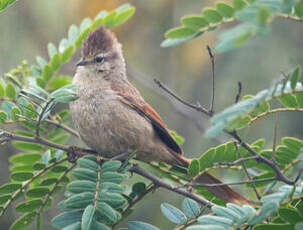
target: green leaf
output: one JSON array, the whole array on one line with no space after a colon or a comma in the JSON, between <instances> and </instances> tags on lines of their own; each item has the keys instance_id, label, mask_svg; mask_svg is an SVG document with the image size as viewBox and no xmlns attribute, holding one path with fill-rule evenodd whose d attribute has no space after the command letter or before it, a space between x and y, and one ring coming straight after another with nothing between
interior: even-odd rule
<instances>
[{"instance_id":1,"label":"green leaf","mask_svg":"<svg viewBox=\"0 0 303 230\"><path fill-rule=\"evenodd\" d=\"M74 181L68 184L66 188L67 190L73 193L91 192L95 192L96 188L96 183L92 182L93 181L81 180L76 180L78 181Z\"/></svg>"},{"instance_id":2,"label":"green leaf","mask_svg":"<svg viewBox=\"0 0 303 230\"><path fill-rule=\"evenodd\" d=\"M233 210L229 208L221 207L223 206L214 205L211 209L216 215L221 217L225 217L229 219L233 219L231 220L236 221L240 219L241 217L238 213Z\"/></svg>"},{"instance_id":3,"label":"green leaf","mask_svg":"<svg viewBox=\"0 0 303 230\"><path fill-rule=\"evenodd\" d=\"M201 35L202 34L204 33L202 32L197 32L192 35L188 37L184 38L170 39L170 38L165 40L161 43L161 47L169 47L178 45L185 42L193 39Z\"/></svg>"},{"instance_id":4,"label":"green leaf","mask_svg":"<svg viewBox=\"0 0 303 230\"><path fill-rule=\"evenodd\" d=\"M1 110L0 111L0 124L5 122L7 120L8 116L6 112Z\"/></svg>"},{"instance_id":5,"label":"green leaf","mask_svg":"<svg viewBox=\"0 0 303 230\"><path fill-rule=\"evenodd\" d=\"M118 26L122 24L132 17L135 12L135 8L134 7L130 7L132 8L129 8L121 12L120 12L115 16L114 21L114 26Z\"/></svg>"},{"instance_id":6,"label":"green leaf","mask_svg":"<svg viewBox=\"0 0 303 230\"><path fill-rule=\"evenodd\" d=\"M172 222L178 224L186 223L187 219L185 215L185 214L175 207L169 204L165 203L164 203L162 204L161 205L161 210L164 215Z\"/></svg>"},{"instance_id":7,"label":"green leaf","mask_svg":"<svg viewBox=\"0 0 303 230\"><path fill-rule=\"evenodd\" d=\"M111 27L115 26L115 20L117 13L116 11L113 11L109 13L104 19L104 23L107 28L111 28Z\"/></svg>"},{"instance_id":8,"label":"green leaf","mask_svg":"<svg viewBox=\"0 0 303 230\"><path fill-rule=\"evenodd\" d=\"M3 97L5 93L5 90L3 85L0 81L0 97Z\"/></svg>"},{"instance_id":9,"label":"green leaf","mask_svg":"<svg viewBox=\"0 0 303 230\"><path fill-rule=\"evenodd\" d=\"M280 217L284 220L288 222L288 223L295 224L302 221L302 217L301 216L297 210L292 208L288 208L281 207L278 211Z\"/></svg>"},{"instance_id":10,"label":"green leaf","mask_svg":"<svg viewBox=\"0 0 303 230\"><path fill-rule=\"evenodd\" d=\"M210 23L217 23L221 21L222 21L223 18L222 17L219 12L212 8L209 8L205 7L204 9L203 7L203 11L202 13L206 20Z\"/></svg>"},{"instance_id":11,"label":"green leaf","mask_svg":"<svg viewBox=\"0 0 303 230\"><path fill-rule=\"evenodd\" d=\"M68 37L69 43L75 43L75 42L77 39L79 35L79 30L77 26L73 25L71 25L68 32Z\"/></svg>"},{"instance_id":12,"label":"green leaf","mask_svg":"<svg viewBox=\"0 0 303 230\"><path fill-rule=\"evenodd\" d=\"M233 222L232 220L228 218L215 216L206 215L198 218L198 223L203 224L208 224L213 225L211 224L218 225L219 225L226 228L231 228L232 224L233 226Z\"/></svg>"},{"instance_id":13,"label":"green leaf","mask_svg":"<svg viewBox=\"0 0 303 230\"><path fill-rule=\"evenodd\" d=\"M79 167L86 168L92 170L97 171L99 166L98 165L96 162L88 159L80 158L77 162L77 163Z\"/></svg>"},{"instance_id":14,"label":"green leaf","mask_svg":"<svg viewBox=\"0 0 303 230\"><path fill-rule=\"evenodd\" d=\"M37 198L38 198L42 197L50 192L51 191L47 188L43 187L36 187L32 189L29 189L26 194L28 197Z\"/></svg>"},{"instance_id":15,"label":"green leaf","mask_svg":"<svg viewBox=\"0 0 303 230\"><path fill-rule=\"evenodd\" d=\"M110 206L107 204L103 202L99 202L97 205L97 212L98 212L102 215L109 219L110 221L114 223L118 221L118 217L115 210Z\"/></svg>"},{"instance_id":16,"label":"green leaf","mask_svg":"<svg viewBox=\"0 0 303 230\"><path fill-rule=\"evenodd\" d=\"M34 164L33 167L34 170L41 170L45 168L46 166L46 164L38 162Z\"/></svg>"},{"instance_id":17,"label":"green leaf","mask_svg":"<svg viewBox=\"0 0 303 230\"><path fill-rule=\"evenodd\" d=\"M268 229L273 230L289 230L293 229L293 226L290 224L276 224L266 223L268 224L263 224L257 225L252 229L255 230L270 230Z\"/></svg>"},{"instance_id":18,"label":"green leaf","mask_svg":"<svg viewBox=\"0 0 303 230\"><path fill-rule=\"evenodd\" d=\"M179 38L185 38L190 36L196 33L196 31L190 28L183 26L179 27L177 27L169 30L165 33L165 37L168 38L174 39Z\"/></svg>"},{"instance_id":19,"label":"green leaf","mask_svg":"<svg viewBox=\"0 0 303 230\"><path fill-rule=\"evenodd\" d=\"M44 68L45 66L48 62L46 60L39 56L37 56L36 59L37 62L41 68Z\"/></svg>"},{"instance_id":20,"label":"green leaf","mask_svg":"<svg viewBox=\"0 0 303 230\"><path fill-rule=\"evenodd\" d=\"M196 159L192 159L194 160L191 160L188 170L188 173L189 177L194 177L198 175L200 167L199 161Z\"/></svg>"},{"instance_id":21,"label":"green leaf","mask_svg":"<svg viewBox=\"0 0 303 230\"><path fill-rule=\"evenodd\" d=\"M16 191L22 187L22 184L16 183L8 183L10 184L5 184L0 187L0 194L3 194L12 193Z\"/></svg>"},{"instance_id":22,"label":"green leaf","mask_svg":"<svg viewBox=\"0 0 303 230\"><path fill-rule=\"evenodd\" d=\"M291 83L291 88L294 90L296 88L297 82L299 78L300 72L300 66L298 65L293 72L290 79Z\"/></svg>"},{"instance_id":23,"label":"green leaf","mask_svg":"<svg viewBox=\"0 0 303 230\"><path fill-rule=\"evenodd\" d=\"M48 53L51 60L55 54L58 53L56 46L52 43L48 43Z\"/></svg>"},{"instance_id":24,"label":"green leaf","mask_svg":"<svg viewBox=\"0 0 303 230\"><path fill-rule=\"evenodd\" d=\"M173 130L169 130L170 133L176 142L180 145L182 145L184 142L186 140L175 131Z\"/></svg>"},{"instance_id":25,"label":"green leaf","mask_svg":"<svg viewBox=\"0 0 303 230\"><path fill-rule=\"evenodd\" d=\"M296 95L296 100L299 107L303 108L303 92L297 92Z\"/></svg>"},{"instance_id":26,"label":"green leaf","mask_svg":"<svg viewBox=\"0 0 303 230\"><path fill-rule=\"evenodd\" d=\"M53 79L49 82L48 88L51 90L55 90L64 86L67 85L71 84L72 81L70 76L65 76L59 75L61 76L58 76Z\"/></svg>"},{"instance_id":27,"label":"green leaf","mask_svg":"<svg viewBox=\"0 0 303 230\"><path fill-rule=\"evenodd\" d=\"M73 210L75 211L70 211L62 213L52 219L52 225L55 227L59 228L63 228L79 221L81 221L82 216L83 212L83 210Z\"/></svg>"},{"instance_id":28,"label":"green leaf","mask_svg":"<svg viewBox=\"0 0 303 230\"><path fill-rule=\"evenodd\" d=\"M240 10L244 8L247 4L245 0L234 0L233 3L235 10Z\"/></svg>"},{"instance_id":29,"label":"green leaf","mask_svg":"<svg viewBox=\"0 0 303 230\"><path fill-rule=\"evenodd\" d=\"M227 18L231 18L234 14L235 11L233 7L229 5L224 2L217 2L216 4L216 8L219 13L224 17Z\"/></svg>"},{"instance_id":30,"label":"green leaf","mask_svg":"<svg viewBox=\"0 0 303 230\"><path fill-rule=\"evenodd\" d=\"M61 230L81 230L81 223L79 222L77 222L68 226Z\"/></svg>"},{"instance_id":31,"label":"green leaf","mask_svg":"<svg viewBox=\"0 0 303 230\"><path fill-rule=\"evenodd\" d=\"M9 194L10 195L4 195L0 196L0 205L4 204L5 203L13 197Z\"/></svg>"},{"instance_id":32,"label":"green leaf","mask_svg":"<svg viewBox=\"0 0 303 230\"><path fill-rule=\"evenodd\" d=\"M185 229L188 230L225 230L227 229L219 225L204 224L206 225L197 225L191 226Z\"/></svg>"},{"instance_id":33,"label":"green leaf","mask_svg":"<svg viewBox=\"0 0 303 230\"><path fill-rule=\"evenodd\" d=\"M72 171L73 176L80 180L87 180L95 182L97 181L97 173L94 171L89 169L83 168L77 168Z\"/></svg>"},{"instance_id":34,"label":"green leaf","mask_svg":"<svg viewBox=\"0 0 303 230\"><path fill-rule=\"evenodd\" d=\"M46 64L43 70L42 75L43 80L47 81L51 79L53 75L54 72L50 65L51 64L47 64L47 66Z\"/></svg>"},{"instance_id":35,"label":"green leaf","mask_svg":"<svg viewBox=\"0 0 303 230\"><path fill-rule=\"evenodd\" d=\"M150 224L139 221L129 221L127 224L127 225L129 229L130 230L160 230L160 229Z\"/></svg>"},{"instance_id":36,"label":"green leaf","mask_svg":"<svg viewBox=\"0 0 303 230\"><path fill-rule=\"evenodd\" d=\"M39 161L41 158L41 154L35 153L37 154L32 154L26 153L24 154L17 154L10 157L9 160L11 163L15 163L30 164L34 163L35 161Z\"/></svg>"},{"instance_id":37,"label":"green leaf","mask_svg":"<svg viewBox=\"0 0 303 230\"><path fill-rule=\"evenodd\" d=\"M117 193L103 192L101 192L99 196L99 201L101 201L106 203L110 205L111 207L116 208L122 207L122 206L126 204L127 201L126 200L123 196Z\"/></svg>"},{"instance_id":38,"label":"green leaf","mask_svg":"<svg viewBox=\"0 0 303 230\"><path fill-rule=\"evenodd\" d=\"M12 180L20 182L26 181L33 177L34 175L33 173L29 172L15 172L17 173L12 173L10 177L11 177Z\"/></svg>"},{"instance_id":39,"label":"green leaf","mask_svg":"<svg viewBox=\"0 0 303 230\"><path fill-rule=\"evenodd\" d=\"M122 163L120 161L116 161L116 160L114 161L108 161L102 164L101 169L102 172L112 172L116 171L121 167Z\"/></svg>"},{"instance_id":40,"label":"green leaf","mask_svg":"<svg viewBox=\"0 0 303 230\"><path fill-rule=\"evenodd\" d=\"M186 215L191 218L195 218L198 217L201 213L201 211L199 206L197 202L191 199L187 198L185 199L184 199L182 204L183 210Z\"/></svg>"},{"instance_id":41,"label":"green leaf","mask_svg":"<svg viewBox=\"0 0 303 230\"><path fill-rule=\"evenodd\" d=\"M17 148L23 150L29 150L40 151L44 148L43 147L37 144L25 142L18 141L14 141L16 142L13 142L13 145Z\"/></svg>"},{"instance_id":42,"label":"green leaf","mask_svg":"<svg viewBox=\"0 0 303 230\"><path fill-rule=\"evenodd\" d=\"M51 169L52 172L56 173L60 173L65 171L69 168L67 166L59 165L56 166Z\"/></svg>"},{"instance_id":43,"label":"green leaf","mask_svg":"<svg viewBox=\"0 0 303 230\"><path fill-rule=\"evenodd\" d=\"M87 192L82 192L84 193L77 194L70 197L66 200L65 199L64 205L66 208L70 208L74 209L79 208L84 208L88 206L88 205L93 203L94 195L93 193Z\"/></svg>"},{"instance_id":44,"label":"green leaf","mask_svg":"<svg viewBox=\"0 0 303 230\"><path fill-rule=\"evenodd\" d=\"M48 179L44 179L40 184L40 186L48 186L56 183L58 180L57 178L46 178Z\"/></svg>"},{"instance_id":45,"label":"green leaf","mask_svg":"<svg viewBox=\"0 0 303 230\"><path fill-rule=\"evenodd\" d=\"M22 112L21 111L17 106L13 106L15 107L12 107L11 112L11 119L14 121L18 121Z\"/></svg>"},{"instance_id":46,"label":"green leaf","mask_svg":"<svg viewBox=\"0 0 303 230\"><path fill-rule=\"evenodd\" d=\"M132 193L133 191L136 195L140 196L140 195L145 193L146 191L146 187L145 183L141 182L139 182L135 184L132 186Z\"/></svg>"},{"instance_id":47,"label":"green leaf","mask_svg":"<svg viewBox=\"0 0 303 230\"><path fill-rule=\"evenodd\" d=\"M303 222L299 222L301 223L297 223L295 226L295 229L293 230L299 230L303 229Z\"/></svg>"},{"instance_id":48,"label":"green leaf","mask_svg":"<svg viewBox=\"0 0 303 230\"><path fill-rule=\"evenodd\" d=\"M299 17L303 17L303 2L302 1L298 2L295 6L295 14Z\"/></svg>"},{"instance_id":49,"label":"green leaf","mask_svg":"<svg viewBox=\"0 0 303 230\"><path fill-rule=\"evenodd\" d=\"M195 31L203 29L208 27L208 22L203 16L199 15L189 15L181 18L181 21L184 26L189 28Z\"/></svg>"},{"instance_id":50,"label":"green leaf","mask_svg":"<svg viewBox=\"0 0 303 230\"><path fill-rule=\"evenodd\" d=\"M125 179L127 178L127 175L125 174L113 172L106 172L101 174L101 181L106 182L110 182L119 184L120 183Z\"/></svg>"},{"instance_id":51,"label":"green leaf","mask_svg":"<svg viewBox=\"0 0 303 230\"><path fill-rule=\"evenodd\" d=\"M61 59L62 63L65 63L70 60L70 59L73 55L75 50L74 47L75 46L71 46L67 48L67 50L66 48L62 54Z\"/></svg>"},{"instance_id":52,"label":"green leaf","mask_svg":"<svg viewBox=\"0 0 303 230\"><path fill-rule=\"evenodd\" d=\"M7 97L11 99L12 99L16 98L17 94L14 86L11 82L8 82L6 85L6 87L5 92Z\"/></svg>"},{"instance_id":53,"label":"green leaf","mask_svg":"<svg viewBox=\"0 0 303 230\"><path fill-rule=\"evenodd\" d=\"M90 230L93 223L95 211L95 209L93 205L90 205L86 207L83 213L82 217L81 226L81 230Z\"/></svg>"},{"instance_id":54,"label":"green leaf","mask_svg":"<svg viewBox=\"0 0 303 230\"><path fill-rule=\"evenodd\" d=\"M109 230L111 229L104 224L97 221L96 220L93 224L93 229L98 230Z\"/></svg>"},{"instance_id":55,"label":"green leaf","mask_svg":"<svg viewBox=\"0 0 303 230\"><path fill-rule=\"evenodd\" d=\"M43 201L40 199L36 199L34 200L26 201L18 204L16 207L16 211L19 212L30 212L34 211L43 204Z\"/></svg>"},{"instance_id":56,"label":"green leaf","mask_svg":"<svg viewBox=\"0 0 303 230\"><path fill-rule=\"evenodd\" d=\"M55 71L59 69L61 65L61 57L60 59L61 55L58 53L56 53L52 58L50 62L50 65L53 71Z\"/></svg>"},{"instance_id":57,"label":"green leaf","mask_svg":"<svg viewBox=\"0 0 303 230\"><path fill-rule=\"evenodd\" d=\"M287 107L293 108L297 107L297 102L295 96L294 96L290 94L285 94L281 96L280 95L279 99L282 104Z\"/></svg>"},{"instance_id":58,"label":"green leaf","mask_svg":"<svg viewBox=\"0 0 303 230\"><path fill-rule=\"evenodd\" d=\"M34 219L37 214L36 212L31 212L23 216L18 219L11 225L10 230L19 230L27 228L29 226L30 226Z\"/></svg>"},{"instance_id":59,"label":"green leaf","mask_svg":"<svg viewBox=\"0 0 303 230\"><path fill-rule=\"evenodd\" d=\"M269 19L271 15L271 14L270 10L266 7L260 7L258 10L257 19L258 23L262 25L266 25L269 21Z\"/></svg>"}]
</instances>

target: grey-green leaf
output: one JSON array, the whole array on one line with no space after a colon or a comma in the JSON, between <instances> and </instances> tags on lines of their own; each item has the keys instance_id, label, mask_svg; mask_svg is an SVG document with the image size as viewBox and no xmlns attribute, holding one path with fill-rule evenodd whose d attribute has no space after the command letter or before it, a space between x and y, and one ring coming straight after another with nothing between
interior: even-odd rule
<instances>
[{"instance_id":1,"label":"grey-green leaf","mask_svg":"<svg viewBox=\"0 0 303 230\"><path fill-rule=\"evenodd\" d=\"M169 204L165 203L161 204L161 210L164 215L172 222L178 224L186 223L187 219L184 213L175 207Z\"/></svg>"}]
</instances>

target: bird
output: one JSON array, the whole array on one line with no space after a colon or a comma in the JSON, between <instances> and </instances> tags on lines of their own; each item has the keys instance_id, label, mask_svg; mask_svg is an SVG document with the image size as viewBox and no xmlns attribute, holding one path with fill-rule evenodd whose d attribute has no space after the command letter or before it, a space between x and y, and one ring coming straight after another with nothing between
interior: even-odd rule
<instances>
[{"instance_id":1,"label":"bird","mask_svg":"<svg viewBox=\"0 0 303 230\"><path fill-rule=\"evenodd\" d=\"M135 152L135 158L140 161L147 162L155 161L184 167L188 167L191 160L184 157L183 151L178 143L174 140L166 124L160 116L144 99L136 88L129 82L126 72L126 66L122 50L122 46L118 41L114 33L107 29L104 25L100 25L87 36L82 45L82 57L77 64L77 68L72 83L77 86L76 92L78 99L70 103L70 112L75 126L85 144L106 158L113 158L129 154ZM240 204L251 204L251 202L225 184L224 186L207 186L206 189L225 202ZM208 173L204 173L194 180L198 183L215 184L223 182Z\"/></svg>"}]
</instances>

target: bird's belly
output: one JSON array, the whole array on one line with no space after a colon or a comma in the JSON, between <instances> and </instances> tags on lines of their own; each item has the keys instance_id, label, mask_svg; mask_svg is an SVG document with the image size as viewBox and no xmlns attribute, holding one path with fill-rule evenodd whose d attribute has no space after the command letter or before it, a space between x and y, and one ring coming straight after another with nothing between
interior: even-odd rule
<instances>
[{"instance_id":1,"label":"bird's belly","mask_svg":"<svg viewBox=\"0 0 303 230\"><path fill-rule=\"evenodd\" d=\"M81 98L71 104L71 112L73 119L81 137L87 145L102 155L110 158L126 152L130 153L136 151L144 151L148 146L148 141L155 136L154 131L150 122L136 112L136 111L120 102L119 99L115 98L103 100L91 98L91 100L81 100Z\"/></svg>"}]
</instances>

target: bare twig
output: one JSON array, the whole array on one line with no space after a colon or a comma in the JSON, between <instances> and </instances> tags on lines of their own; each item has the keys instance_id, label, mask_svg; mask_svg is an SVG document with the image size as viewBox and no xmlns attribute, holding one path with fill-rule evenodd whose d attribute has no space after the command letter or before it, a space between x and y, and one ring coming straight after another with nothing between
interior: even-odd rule
<instances>
[{"instance_id":1,"label":"bare twig","mask_svg":"<svg viewBox=\"0 0 303 230\"><path fill-rule=\"evenodd\" d=\"M205 205L209 207L213 206L213 203L196 194L190 192L184 189L176 187L173 187L171 184L167 183L161 179L156 176L145 171L137 165L134 165L129 171L140 175L150 180L156 185L184 196L192 199L196 201L201 204Z\"/></svg>"},{"instance_id":2,"label":"bare twig","mask_svg":"<svg viewBox=\"0 0 303 230\"><path fill-rule=\"evenodd\" d=\"M272 155L272 161L276 163L276 149L277 135L278 125L279 117L279 113L276 113L276 117L274 131L274 138L273 142Z\"/></svg>"},{"instance_id":3,"label":"bare twig","mask_svg":"<svg viewBox=\"0 0 303 230\"><path fill-rule=\"evenodd\" d=\"M251 182L251 178L250 174L249 174L244 161L240 162L242 163L242 166L246 175L249 181L250 180ZM262 199L261 198L261 197L254 183L251 183L252 186L258 200ZM238 147L238 144L235 140L234 144L236 149L237 154L238 152L238 156L241 160L242 157Z\"/></svg>"},{"instance_id":4,"label":"bare twig","mask_svg":"<svg viewBox=\"0 0 303 230\"><path fill-rule=\"evenodd\" d=\"M256 116L257 117L252 118L250 122L252 123L259 119L260 118L270 114L282 112L290 112L294 111L303 112L303 108L299 108L295 107L296 108L279 108L271 110L269 110Z\"/></svg>"},{"instance_id":5,"label":"bare twig","mask_svg":"<svg viewBox=\"0 0 303 230\"><path fill-rule=\"evenodd\" d=\"M211 99L210 106L209 110L210 114L214 114L214 109L215 93L215 58L212 52L212 50L208 44L207 47L207 48L209 56L211 61L212 73L212 86Z\"/></svg>"},{"instance_id":6,"label":"bare twig","mask_svg":"<svg viewBox=\"0 0 303 230\"><path fill-rule=\"evenodd\" d=\"M78 132L64 124L60 122L58 122L52 119L46 119L45 121L48 123L53 125L59 128L61 128L67 132L77 137L79 137L79 136Z\"/></svg>"},{"instance_id":7,"label":"bare twig","mask_svg":"<svg viewBox=\"0 0 303 230\"><path fill-rule=\"evenodd\" d=\"M246 161L256 159L257 161L258 157L259 156L248 156L250 157L241 158L236 160L232 162L219 162L214 165L220 165L233 166Z\"/></svg>"},{"instance_id":8,"label":"bare twig","mask_svg":"<svg viewBox=\"0 0 303 230\"><path fill-rule=\"evenodd\" d=\"M261 182L277 180L277 177L271 177L267 178L264 178L252 180L241 181L239 182L221 183L189 183L184 186L199 186L208 187L212 187L227 186L225 185L232 186L246 184L252 184L257 182Z\"/></svg>"},{"instance_id":9,"label":"bare twig","mask_svg":"<svg viewBox=\"0 0 303 230\"><path fill-rule=\"evenodd\" d=\"M201 104L196 105L188 102L184 100L169 89L162 83L157 79L154 79L155 83L162 89L167 93L177 100L184 104L185 105L196 110L205 114L209 116L212 116L212 114L205 108L200 105Z\"/></svg>"},{"instance_id":10,"label":"bare twig","mask_svg":"<svg viewBox=\"0 0 303 230\"><path fill-rule=\"evenodd\" d=\"M238 82L238 91L235 99L235 103L238 103L239 100L241 95L242 89L242 84L239 80Z\"/></svg>"}]
</instances>

